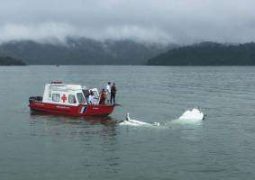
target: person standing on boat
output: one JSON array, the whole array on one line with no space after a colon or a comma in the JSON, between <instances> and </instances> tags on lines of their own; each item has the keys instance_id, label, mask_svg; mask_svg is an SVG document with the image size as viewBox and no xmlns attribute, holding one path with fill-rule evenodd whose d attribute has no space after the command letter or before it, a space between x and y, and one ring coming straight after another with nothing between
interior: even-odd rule
<instances>
[{"instance_id":1,"label":"person standing on boat","mask_svg":"<svg viewBox=\"0 0 255 180\"><path fill-rule=\"evenodd\" d=\"M100 97L99 104L105 104L106 97L107 97L105 89L102 89L101 94L100 92Z\"/></svg>"},{"instance_id":2,"label":"person standing on boat","mask_svg":"<svg viewBox=\"0 0 255 180\"><path fill-rule=\"evenodd\" d=\"M90 104L94 104L95 103L95 99L93 91L90 91L90 94L88 98L88 103Z\"/></svg>"},{"instance_id":3,"label":"person standing on boat","mask_svg":"<svg viewBox=\"0 0 255 180\"><path fill-rule=\"evenodd\" d=\"M107 100L108 105L110 103L111 89L111 82L108 82L106 86L106 90Z\"/></svg>"},{"instance_id":4,"label":"person standing on boat","mask_svg":"<svg viewBox=\"0 0 255 180\"><path fill-rule=\"evenodd\" d=\"M113 85L111 87L111 96L110 100L111 104L115 104L115 100L117 89L115 83L113 83Z\"/></svg>"}]
</instances>

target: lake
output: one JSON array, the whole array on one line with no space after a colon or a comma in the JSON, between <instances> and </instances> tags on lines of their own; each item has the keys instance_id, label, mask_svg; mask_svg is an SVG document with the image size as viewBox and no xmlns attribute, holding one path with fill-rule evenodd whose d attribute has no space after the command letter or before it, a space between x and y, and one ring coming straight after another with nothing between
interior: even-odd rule
<instances>
[{"instance_id":1,"label":"lake","mask_svg":"<svg viewBox=\"0 0 255 180\"><path fill-rule=\"evenodd\" d=\"M74 179L79 180L88 179L95 180L108 179L112 180L149 179L192 179L196 180L215 179L255 179L255 67L169 67L137 66L26 66L24 67L0 67L0 94L1 100L0 115L0 179L23 180L33 179L40 180L67 180ZM54 80L61 80L67 83L74 83L83 84L89 87L104 88L108 81L116 82L117 88L117 103L121 104L109 118L76 118L47 115L31 114L27 104L29 96L43 95L44 84ZM200 107L201 111L207 115L205 119L199 123L178 123L178 119L185 111L195 107ZM117 122L124 119L128 111L131 118L144 122L151 123L158 122L161 126L137 126L118 124Z\"/></svg>"}]
</instances>

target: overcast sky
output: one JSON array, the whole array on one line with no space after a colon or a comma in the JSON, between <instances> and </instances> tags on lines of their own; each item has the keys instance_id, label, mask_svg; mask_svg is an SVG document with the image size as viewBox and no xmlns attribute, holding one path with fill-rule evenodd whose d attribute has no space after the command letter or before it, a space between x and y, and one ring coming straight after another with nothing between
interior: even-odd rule
<instances>
[{"instance_id":1,"label":"overcast sky","mask_svg":"<svg viewBox=\"0 0 255 180\"><path fill-rule=\"evenodd\" d=\"M46 41L53 40L64 41L66 37L70 36L91 38L100 40L109 39L132 39L138 41L168 43L188 44L203 41L232 42L246 42L255 41L255 0L0 0L0 42L15 40L29 39L39 41Z\"/></svg>"}]
</instances>

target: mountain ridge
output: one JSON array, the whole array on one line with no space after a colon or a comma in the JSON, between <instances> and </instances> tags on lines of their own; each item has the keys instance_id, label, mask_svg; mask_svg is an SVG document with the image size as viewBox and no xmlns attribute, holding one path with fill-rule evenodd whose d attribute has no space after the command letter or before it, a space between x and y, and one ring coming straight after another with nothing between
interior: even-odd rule
<instances>
[{"instance_id":1,"label":"mountain ridge","mask_svg":"<svg viewBox=\"0 0 255 180\"><path fill-rule=\"evenodd\" d=\"M41 43L33 41L25 40L27 41L12 41L0 44L0 55L5 56L10 56L14 58L23 59L26 64L37 65L53 65L57 64L62 65L73 65L88 64L95 65L93 64L105 65L109 64L110 65L114 64L119 65L142 65L146 64L148 59L158 54L167 50L171 45L150 44L140 43L134 41L128 40L121 40L115 41L111 40L103 41L98 41L90 39L84 38L75 39L73 38L68 38L66 43Z\"/></svg>"},{"instance_id":2,"label":"mountain ridge","mask_svg":"<svg viewBox=\"0 0 255 180\"><path fill-rule=\"evenodd\" d=\"M153 65L186 66L190 66L197 65L202 66L211 65L215 66L226 65L255 65L255 44L254 42L239 44L224 44L212 42L202 42L202 43L181 47L174 48L169 50L154 57L149 59L147 63L149 65Z\"/></svg>"},{"instance_id":3,"label":"mountain ridge","mask_svg":"<svg viewBox=\"0 0 255 180\"><path fill-rule=\"evenodd\" d=\"M0 66L21 66L26 65L22 60L13 58L14 57L4 56L0 56Z\"/></svg>"}]
</instances>

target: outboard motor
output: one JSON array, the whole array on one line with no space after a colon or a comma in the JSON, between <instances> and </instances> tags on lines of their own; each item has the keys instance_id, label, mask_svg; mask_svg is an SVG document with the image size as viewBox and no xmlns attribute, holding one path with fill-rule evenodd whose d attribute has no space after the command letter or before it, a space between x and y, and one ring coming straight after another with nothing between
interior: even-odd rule
<instances>
[{"instance_id":1,"label":"outboard motor","mask_svg":"<svg viewBox=\"0 0 255 180\"><path fill-rule=\"evenodd\" d=\"M34 97L29 97L29 101L30 105L33 101L42 101L42 96L32 96Z\"/></svg>"}]
</instances>

